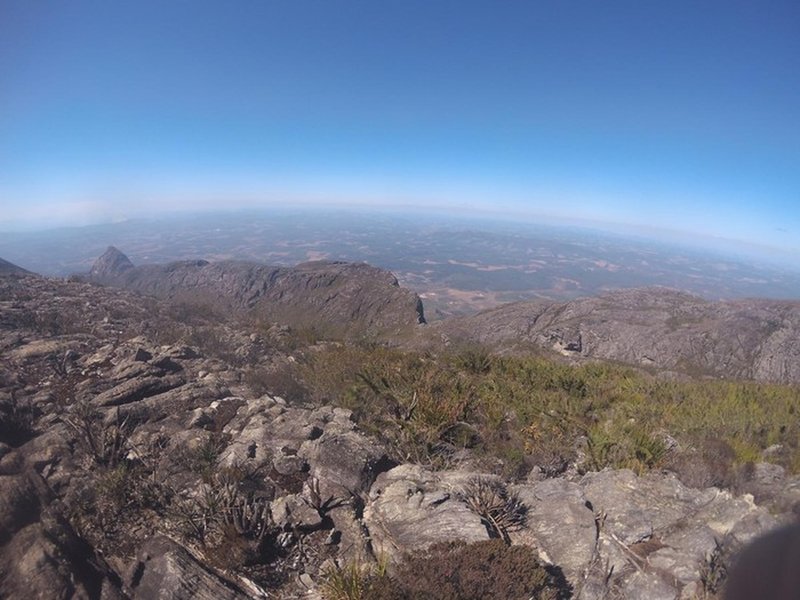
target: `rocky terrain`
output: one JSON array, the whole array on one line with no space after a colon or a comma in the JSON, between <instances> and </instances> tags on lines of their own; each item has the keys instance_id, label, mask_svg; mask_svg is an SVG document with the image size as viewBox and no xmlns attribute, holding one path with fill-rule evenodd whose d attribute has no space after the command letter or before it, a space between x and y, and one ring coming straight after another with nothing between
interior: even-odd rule
<instances>
[{"instance_id":1,"label":"rocky terrain","mask_svg":"<svg viewBox=\"0 0 800 600\"><path fill-rule=\"evenodd\" d=\"M90 281L133 290L143 294L176 302L203 304L228 311L242 312L295 326L321 328L328 335L396 335L410 326L425 322L421 299L415 294L399 286L396 278L391 273L363 264L318 261L300 264L293 268L277 267L237 261L208 262L201 260L135 267L125 255L111 246L95 263L89 274Z\"/></svg>"},{"instance_id":2,"label":"rocky terrain","mask_svg":"<svg viewBox=\"0 0 800 600\"><path fill-rule=\"evenodd\" d=\"M566 356L617 361L660 371L671 371L692 375L800 384L800 303L787 301L745 300L711 302L689 294L665 288L646 288L620 291L564 303L523 302L506 305L470 316L436 324L436 331L450 339L469 339L503 348L529 348L533 346L554 350Z\"/></svg>"},{"instance_id":3,"label":"rocky terrain","mask_svg":"<svg viewBox=\"0 0 800 600\"><path fill-rule=\"evenodd\" d=\"M412 462L363 429L351 410L312 399L276 377L258 380L253 374L296 364L318 344L302 349L286 341L298 325L287 307L301 308L314 318L342 324L361 319L367 332L415 326L422 314L418 299L383 273L362 265L315 264L279 270L249 264L192 262L147 269L135 267L113 249L93 268L92 281L114 283L112 287L19 274L0 277L0 598L349 598L338 584L354 575L402 572L404 562L446 541L479 544L491 539L530 553L548 574L541 598L711 598L719 591L733 552L755 536L793 519L800 502L800 478L766 462L751 465L747 485L732 489L688 486L667 470L589 469L573 465L553 476L537 468L515 479L503 478L467 446L443 464ZM559 344L563 351L600 357L598 348L623 348L593 314L616 307L618 322L632 316L634 302L651 301L638 312L681 340L694 338L682 329L702 326L720 334L726 318L751 323L737 303L720 307L675 294L634 292L621 296L538 310L523 327L527 305L509 306L506 324L488 313L460 323L447 335L472 334L491 342L503 342L522 331L532 343ZM764 305L747 336L761 333L758 319L782 315L771 336L795 324L791 305ZM229 315L199 310L188 313L183 303L200 296L228 309ZM675 367L657 335L647 355L657 366ZM371 597L411 597L401 589ZM398 423L411 420L417 397ZM252 310L268 321L244 318Z\"/></svg>"}]
</instances>

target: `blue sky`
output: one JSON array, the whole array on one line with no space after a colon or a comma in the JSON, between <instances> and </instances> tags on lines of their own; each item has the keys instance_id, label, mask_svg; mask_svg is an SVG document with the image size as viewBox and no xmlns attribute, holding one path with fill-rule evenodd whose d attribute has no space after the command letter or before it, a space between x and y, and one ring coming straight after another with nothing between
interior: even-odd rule
<instances>
[{"instance_id":1,"label":"blue sky","mask_svg":"<svg viewBox=\"0 0 800 600\"><path fill-rule=\"evenodd\" d=\"M211 2L200 0L113 2L3 0L0 13L0 230L118 219L161 211L298 203L436 206L555 218L578 218L730 238L800 252L800 2L485 1L389 1L340 2L313 0Z\"/></svg>"}]
</instances>

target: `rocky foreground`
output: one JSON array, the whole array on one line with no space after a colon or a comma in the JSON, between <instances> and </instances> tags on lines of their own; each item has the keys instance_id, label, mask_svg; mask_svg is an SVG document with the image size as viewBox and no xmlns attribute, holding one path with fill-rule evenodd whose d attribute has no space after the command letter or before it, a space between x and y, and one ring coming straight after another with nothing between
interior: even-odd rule
<instances>
[{"instance_id":1,"label":"rocky foreground","mask_svg":"<svg viewBox=\"0 0 800 600\"><path fill-rule=\"evenodd\" d=\"M142 598L210 599L330 597L329 574L348 564L397 564L438 542L498 540L532 549L551 574L560 598L707 598L718 592L732 554L755 536L792 519L800 500L800 480L774 465L756 464L747 495L714 488L692 489L666 471L638 476L629 470L577 471L549 478L535 471L525 479L509 482L485 471L467 454L444 470L397 461L381 444L358 428L349 409L302 403L290 394L261 393L244 375L253 363L281 364L295 359L282 341L287 329L278 325L253 331L245 324L199 316L191 323L175 319L174 306L118 289L30 276L0 277L0 598ZM198 340L196 330L214 325L212 338ZM208 352L224 340L224 351Z\"/></svg>"}]
</instances>

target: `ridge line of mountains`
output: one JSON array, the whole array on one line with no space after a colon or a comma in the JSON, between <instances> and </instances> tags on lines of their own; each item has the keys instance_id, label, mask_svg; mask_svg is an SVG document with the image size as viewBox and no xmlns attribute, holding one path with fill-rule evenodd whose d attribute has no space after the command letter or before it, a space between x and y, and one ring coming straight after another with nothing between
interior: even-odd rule
<instances>
[{"instance_id":1,"label":"ridge line of mountains","mask_svg":"<svg viewBox=\"0 0 800 600\"><path fill-rule=\"evenodd\" d=\"M362 263L315 261L288 268L241 261L210 262L202 260L181 261L160 265L136 266L113 245L96 261L87 277L90 282L122 288L177 303L209 306L227 313L246 314L297 328L312 328L322 336L379 339L416 347L456 343L479 343L507 353L546 348L573 360L596 359L619 362L669 375L731 378L782 383L800 383L800 302L771 300L708 301L685 292L659 287L627 289L567 302L529 301L507 304L472 315L443 320L420 329L425 320L422 300L416 293L402 287L390 272ZM0 274L30 275L27 271L0 259Z\"/></svg>"},{"instance_id":2,"label":"ridge line of mountains","mask_svg":"<svg viewBox=\"0 0 800 600\"><path fill-rule=\"evenodd\" d=\"M389 335L425 321L422 302L418 295L402 287L391 273L366 264L322 261L303 263L291 268L270 266L246 261L225 261L213 263L202 260L180 261L162 265L134 266L124 254L112 246L95 262L88 276L90 281L127 289L175 302L206 304L226 311L243 312L299 327L320 328L328 335Z\"/></svg>"}]
</instances>

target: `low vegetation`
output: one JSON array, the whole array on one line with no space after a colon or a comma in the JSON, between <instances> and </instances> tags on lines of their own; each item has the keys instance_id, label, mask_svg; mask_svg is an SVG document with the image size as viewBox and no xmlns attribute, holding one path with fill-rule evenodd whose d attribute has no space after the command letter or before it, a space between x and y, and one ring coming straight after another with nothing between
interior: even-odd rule
<instances>
[{"instance_id":1,"label":"low vegetation","mask_svg":"<svg viewBox=\"0 0 800 600\"><path fill-rule=\"evenodd\" d=\"M684 469L694 485L729 485L738 467L761 459L777 463L796 473L800 467L800 391L797 387L734 381L708 380L671 381L610 363L565 364L542 356L495 356L477 347L437 355L403 351L370 344L354 345L324 344L305 353L296 372L299 385L317 402L330 402L352 409L362 428L382 438L400 461L415 461L441 467L449 466L465 447L491 464L500 464L504 476L522 475L535 465L551 477L574 465L585 471L607 467L630 468L639 473L656 468Z\"/></svg>"},{"instance_id":2,"label":"low vegetation","mask_svg":"<svg viewBox=\"0 0 800 600\"><path fill-rule=\"evenodd\" d=\"M526 546L509 546L499 539L470 544L455 542L434 545L425 551L407 556L403 562L390 572L380 565L372 568L352 562L341 568L327 570L322 592L326 600L482 600L488 598L557 600L570 597L571 590L559 573L549 571L538 562L534 550Z\"/></svg>"},{"instance_id":3,"label":"low vegetation","mask_svg":"<svg viewBox=\"0 0 800 600\"><path fill-rule=\"evenodd\" d=\"M472 511L479 515L493 538L501 538L508 543L510 543L509 533L519 529L525 524L527 508L514 493L509 493L505 485L498 481L477 477L469 481L459 496Z\"/></svg>"}]
</instances>

